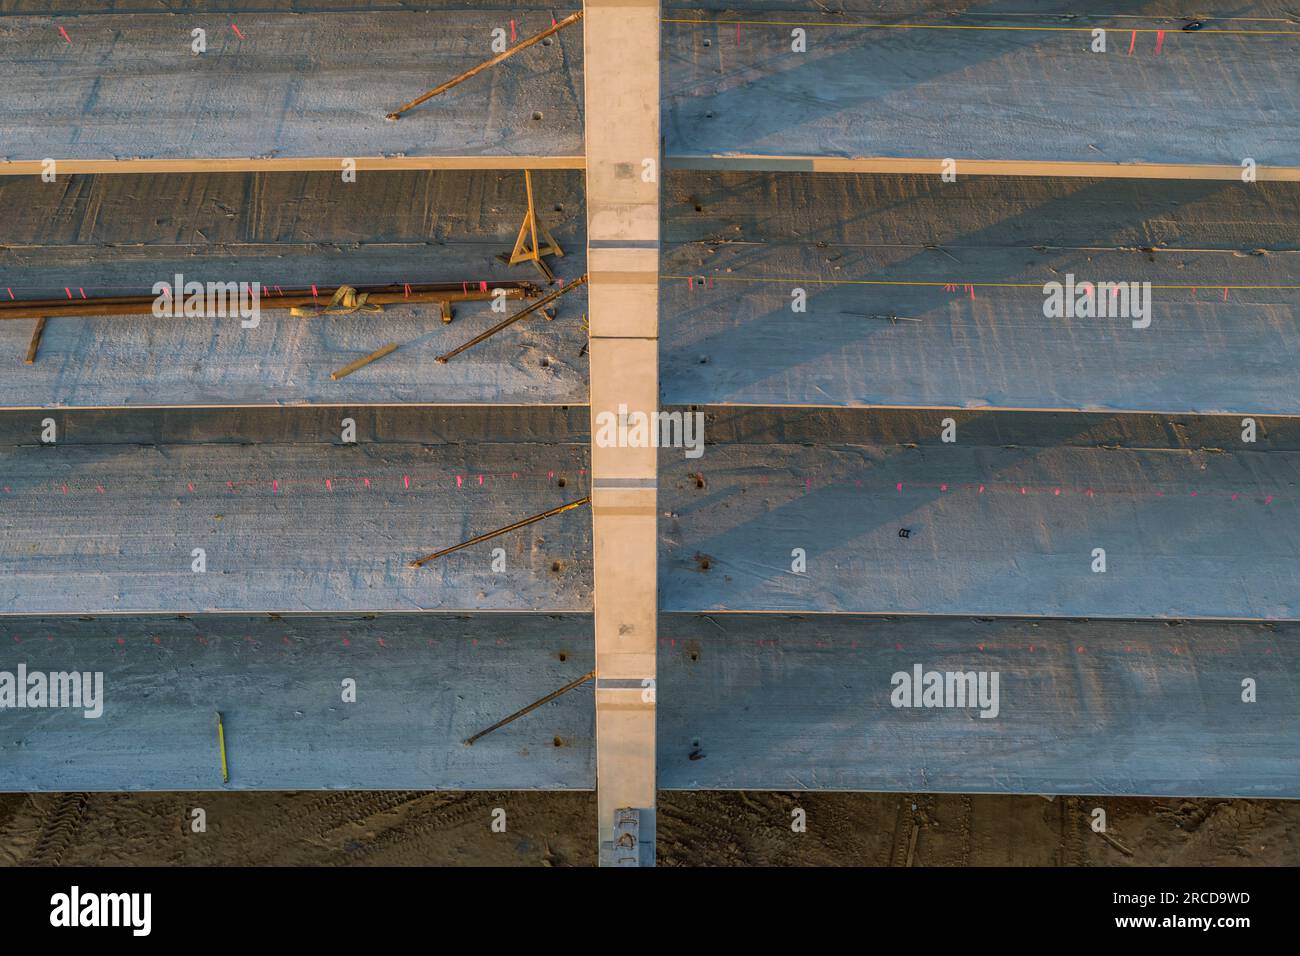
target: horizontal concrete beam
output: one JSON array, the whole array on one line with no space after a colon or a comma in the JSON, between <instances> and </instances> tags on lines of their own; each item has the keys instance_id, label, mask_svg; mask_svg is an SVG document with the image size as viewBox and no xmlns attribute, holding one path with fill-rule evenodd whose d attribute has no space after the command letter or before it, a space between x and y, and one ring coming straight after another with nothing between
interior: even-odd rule
<instances>
[{"instance_id":1,"label":"horizontal concrete beam","mask_svg":"<svg viewBox=\"0 0 1300 956\"><path fill-rule=\"evenodd\" d=\"M168 12L191 14L284 13L329 13L339 11L377 13L401 12L413 10L461 12L469 6L479 10L491 7L491 3L465 0L418 0L417 4L409 0L170 0ZM7 15L40 14L63 17L84 16L89 14L157 12L157 7L146 0L0 0L0 12ZM543 0L513 0L510 9L537 11L553 9Z\"/></svg>"},{"instance_id":2,"label":"horizontal concrete beam","mask_svg":"<svg viewBox=\"0 0 1300 956\"><path fill-rule=\"evenodd\" d=\"M0 366L0 406L7 409L42 408L322 405L347 406L397 404L453 405L490 404L586 404L581 317L571 313L554 322L524 323L443 366L434 358L491 327L502 318L485 302L456 304L456 322L443 324L438 306L386 307L384 314L304 319L267 311L256 330L242 330L238 319L176 319L162 324L148 317L62 318L47 321L36 364L22 365L34 322L0 322L0 351L12 360ZM392 342L398 351L334 382L330 374ZM512 314L527 303L514 301L507 303Z\"/></svg>"},{"instance_id":3,"label":"horizontal concrete beam","mask_svg":"<svg viewBox=\"0 0 1300 956\"><path fill-rule=\"evenodd\" d=\"M589 682L465 747L463 740L590 671L594 664L591 616L491 615L396 615L373 620L356 617L141 619L0 618L1 671L102 673L102 715L88 720L82 708L4 709L0 714L0 791L277 790L316 789L591 789L594 785L594 702ZM221 712L230 781L223 784L215 713ZM344 702L344 680L355 680L355 702Z\"/></svg>"},{"instance_id":4,"label":"horizontal concrete beam","mask_svg":"<svg viewBox=\"0 0 1300 956\"><path fill-rule=\"evenodd\" d=\"M591 525L583 510L561 515L417 568L407 566L411 560L588 495L586 431L569 429L582 412L538 409L385 412L341 409L325 412L270 410L192 415L159 432L160 412L64 413L52 418L61 440L43 445L41 414L5 414L0 465L0 613L140 613L472 610L565 611L590 609ZM345 416L356 422L357 444L342 443ZM500 431L511 428L516 436L502 441Z\"/></svg>"},{"instance_id":5,"label":"horizontal concrete beam","mask_svg":"<svg viewBox=\"0 0 1300 956\"><path fill-rule=\"evenodd\" d=\"M957 160L957 174L1206 178L1241 178L1243 160L1252 159L1260 179L1300 180L1300 111L1291 62L1300 27L1286 20L1209 20L1199 31L1182 31L1184 21L1126 16L1092 16L1080 21L1042 16L1036 19L975 10L859 13L832 18L819 10L766 11L757 14L673 11L665 24L665 149L672 165L708 168L926 173L939 176L944 159ZM1095 28L1106 29L1106 52L1092 52ZM794 52L799 27L806 32L806 52Z\"/></svg>"},{"instance_id":6,"label":"horizontal concrete beam","mask_svg":"<svg viewBox=\"0 0 1300 956\"><path fill-rule=\"evenodd\" d=\"M1297 717L1295 637L1287 626L863 619L665 615L660 621L660 784L669 789L815 789L1269 797L1297 797L1285 732ZM463 739L576 678L591 667L590 617L423 615L368 621L353 617L149 619L0 619L4 670L103 672L104 716L88 720L72 709L6 710L0 749L0 790L221 789L214 711L222 712L232 789L588 789L594 784L592 685L583 685L465 748ZM921 663L925 670L999 671L998 718L978 719L978 708L892 708L892 676ZM357 680L357 704L341 702L343 678ZM1257 703L1241 702L1245 677L1255 680Z\"/></svg>"},{"instance_id":7,"label":"horizontal concrete beam","mask_svg":"<svg viewBox=\"0 0 1300 956\"><path fill-rule=\"evenodd\" d=\"M1300 226L1300 187L1277 184L1157 183L1008 179L941 182L937 178L735 174L677 174L668 180L674 202L665 215L673 238L664 258L663 399L674 404L853 405L1268 414L1300 414L1300 375L1290 357L1300 349L1300 254L1293 239ZM1125 282L1124 298L1103 294L1099 302L1114 315L1088 318L1071 314L1047 317L1045 287L1073 275L1078 283ZM1150 283L1141 315L1130 284Z\"/></svg>"},{"instance_id":8,"label":"horizontal concrete beam","mask_svg":"<svg viewBox=\"0 0 1300 956\"><path fill-rule=\"evenodd\" d=\"M499 27L520 40L550 25L549 13L489 11L259 13L194 13L182 19L173 14L130 13L72 18L8 17L0 70L7 78L0 100L0 174L40 175L44 159L56 159L60 173L312 170L341 170L343 159L355 159L357 169L576 168L582 167L581 38L563 31L392 122L384 116L423 92L494 56L492 31ZM193 29L206 30L206 53L193 52Z\"/></svg>"},{"instance_id":9,"label":"horizontal concrete beam","mask_svg":"<svg viewBox=\"0 0 1300 956\"><path fill-rule=\"evenodd\" d=\"M1161 624L1128 622L903 620L665 615L660 625L659 778L664 789L832 790L1278 798L1300 798L1294 755L1300 742L1300 634L1295 625ZM982 719L979 707L893 707L894 674L912 675L917 664L928 671L998 673L998 716ZM1255 703L1243 702L1246 679L1253 681Z\"/></svg>"},{"instance_id":10,"label":"horizontal concrete beam","mask_svg":"<svg viewBox=\"0 0 1300 956\"><path fill-rule=\"evenodd\" d=\"M1011 431L1034 434L1033 416L966 416L955 422L954 444L943 443L942 413L914 414L892 443L871 443L868 415L844 413L814 418L802 429L788 414L777 422L756 412L734 425L752 432L742 444L725 441L726 427L715 433L700 460L682 459L676 450L661 455L661 609L672 611L850 612L903 614L1284 620L1299 617L1300 572L1293 557L1300 545L1299 452L1242 443L1239 421L1222 420L1223 443L1216 447L1187 447L1177 440L1159 446L1107 447L1103 432L1081 418L1074 445L1054 445L1046 436L1018 445ZM1069 415L1042 431L1068 428ZM1020 419L999 435L999 420Z\"/></svg>"},{"instance_id":11,"label":"horizontal concrete beam","mask_svg":"<svg viewBox=\"0 0 1300 956\"><path fill-rule=\"evenodd\" d=\"M362 174L353 184L327 174L124 176L75 177L44 185L0 178L0 217L6 223L0 256L1 298L150 295L157 281L262 282L264 306L274 306L278 289L445 282L476 288L502 280L546 283L532 263L510 267L496 258L512 248L527 207L522 173L425 173ZM583 289L559 303L556 321L526 320L442 366L432 360L501 320L489 302L457 303L453 324L443 324L438 306L388 306L384 312L301 318L264 307L258 327L244 330L236 318L155 319L151 316L50 319L34 365L23 365L34 321L0 321L0 371L0 407L38 407L424 403L433 404L578 404L587 402ZM567 254L547 261L562 280L586 272L581 175L576 173L539 173L533 178L540 214ZM398 351L336 382L329 374L391 342Z\"/></svg>"}]
</instances>

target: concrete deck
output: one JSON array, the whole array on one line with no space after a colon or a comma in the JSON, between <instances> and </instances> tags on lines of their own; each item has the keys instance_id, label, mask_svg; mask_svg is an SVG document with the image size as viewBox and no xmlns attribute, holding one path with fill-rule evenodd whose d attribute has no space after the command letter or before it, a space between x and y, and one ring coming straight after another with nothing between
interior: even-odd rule
<instances>
[{"instance_id":1,"label":"concrete deck","mask_svg":"<svg viewBox=\"0 0 1300 956\"><path fill-rule=\"evenodd\" d=\"M591 617L522 615L453 616L419 615L368 620L356 617L141 619L0 618L1 670L13 673L19 661L34 671L103 672L103 716L87 720L80 709L6 709L0 717L0 791L73 791L320 789L592 789L594 785L594 708L591 684L582 685L466 748L464 739L588 672L593 666ZM223 786L215 720L222 713L230 778ZM356 703L342 703L342 680L356 680Z\"/></svg>"},{"instance_id":2,"label":"concrete deck","mask_svg":"<svg viewBox=\"0 0 1300 956\"><path fill-rule=\"evenodd\" d=\"M63 439L53 446L39 444L40 415L9 413L3 417L0 453L0 613L45 614L251 612L377 612L430 610L569 611L590 609L592 527L581 508L415 569L406 565L416 558L588 494L585 417L580 410L335 410L190 413L54 413ZM343 417L356 420L358 445L340 444ZM206 573L192 571L195 548L206 551ZM494 547L505 549L505 570L492 571Z\"/></svg>"},{"instance_id":3,"label":"concrete deck","mask_svg":"<svg viewBox=\"0 0 1300 956\"><path fill-rule=\"evenodd\" d=\"M60 173L341 169L341 159L354 158L359 170L455 168L580 168L582 164L581 38L568 29L390 123L384 115L422 93L491 57L491 30L501 27L521 40L551 25L549 12L501 8L435 11L238 13L198 12L184 15L136 12L79 16L7 16L0 25L0 71L8 79L0 95L0 174L40 175L43 158L56 159ZM207 52L197 56L190 48L195 27L207 30Z\"/></svg>"},{"instance_id":4,"label":"concrete deck","mask_svg":"<svg viewBox=\"0 0 1300 956\"><path fill-rule=\"evenodd\" d=\"M1289 19L1264 20L1248 3L1190 33L1159 9L1145 17L1107 7L1095 15L1062 17L1039 5L1037 18L1013 10L985 11L970 3L948 13L929 3L916 10L899 4L837 16L796 3L793 10L675 10L665 15L665 152L676 167L926 173L938 176L945 158L957 159L958 174L1131 176L1240 179L1242 160L1255 159L1261 178L1300 179L1300 88L1295 84L1293 65L1300 25ZM807 52L791 52L791 30L801 26L807 31ZM1107 53L1091 53L1092 29L1107 29Z\"/></svg>"},{"instance_id":5,"label":"concrete deck","mask_svg":"<svg viewBox=\"0 0 1300 956\"><path fill-rule=\"evenodd\" d=\"M511 249L526 209L523 175L517 172L450 172L364 173L352 184L325 173L132 175L72 177L51 185L0 177L0 219L4 220L0 297L33 298L150 294L155 283L183 274L187 280L262 282L272 303L276 289L402 283L520 280L545 284L533 265L505 266L495 256ZM35 365L22 365L34 321L0 321L0 407L29 408L141 405L425 404L581 404L587 402L583 289L559 302L556 321L526 320L443 366L432 360L503 318L482 301L456 304L454 323L444 326L437 306L388 307L383 314L294 319L285 311L264 310L258 329L242 329L237 319L155 319L150 316L50 319ZM587 271L580 172L542 172L533 177L539 212L567 254L547 261L562 280ZM335 383L329 374L392 341L399 351Z\"/></svg>"},{"instance_id":6,"label":"concrete deck","mask_svg":"<svg viewBox=\"0 0 1300 956\"><path fill-rule=\"evenodd\" d=\"M934 177L737 173L676 173L669 180L664 277L663 400L672 404L857 405L1272 414L1300 414L1300 374L1291 358L1300 348L1300 245L1300 189L1297 185L973 178L946 185ZM1079 281L1152 282L1149 328L1133 328L1132 318L1045 318L1043 285L1069 276ZM794 288L807 291L807 312L791 311Z\"/></svg>"},{"instance_id":7,"label":"concrete deck","mask_svg":"<svg viewBox=\"0 0 1300 956\"><path fill-rule=\"evenodd\" d=\"M659 776L664 789L831 790L1287 798L1299 798L1300 634L1295 626L1048 621L903 620L666 615L660 624ZM977 708L893 708L891 677L920 663L926 671L999 672L998 717L982 719ZM1256 681L1257 703L1242 702L1244 678Z\"/></svg>"},{"instance_id":8,"label":"concrete deck","mask_svg":"<svg viewBox=\"0 0 1300 956\"><path fill-rule=\"evenodd\" d=\"M1237 419L1218 420L1216 445L1185 443L1174 426L1167 442L1136 441L1075 416L955 416L957 443L941 443L941 413L892 414L898 426L888 440L872 439L872 416L841 412L806 418L804 428L795 417L736 416L731 432L751 431L740 441L729 441L728 425L709 431L704 457L692 462L675 450L661 453L660 606L665 611L736 611L1126 618L1296 619L1300 586L1300 453L1263 441L1243 446ZM796 548L806 552L806 574L791 571ZM1105 550L1106 572L1093 572L1096 548ZM1074 440L1053 434L1074 427Z\"/></svg>"}]
</instances>

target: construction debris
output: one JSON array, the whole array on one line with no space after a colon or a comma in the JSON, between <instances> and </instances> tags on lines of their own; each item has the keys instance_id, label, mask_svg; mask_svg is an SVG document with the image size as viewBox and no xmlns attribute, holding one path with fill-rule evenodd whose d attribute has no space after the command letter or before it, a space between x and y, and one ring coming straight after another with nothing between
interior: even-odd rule
<instances>
[{"instance_id":1,"label":"construction debris","mask_svg":"<svg viewBox=\"0 0 1300 956\"><path fill-rule=\"evenodd\" d=\"M35 324L28 348L24 360L25 364L30 365L34 364L43 335L47 319L43 316L37 318Z\"/></svg>"},{"instance_id":2,"label":"construction debris","mask_svg":"<svg viewBox=\"0 0 1300 956\"><path fill-rule=\"evenodd\" d=\"M383 306L377 302L370 302L370 293L363 292L359 293L357 289L344 285L335 289L328 304L323 307L292 307L289 313L295 317L317 317L325 315L350 315L358 312L383 313Z\"/></svg>"},{"instance_id":3,"label":"construction debris","mask_svg":"<svg viewBox=\"0 0 1300 956\"><path fill-rule=\"evenodd\" d=\"M398 349L399 345L395 343L389 343L374 352L330 374L331 380L337 381L370 364L390 354Z\"/></svg>"}]
</instances>

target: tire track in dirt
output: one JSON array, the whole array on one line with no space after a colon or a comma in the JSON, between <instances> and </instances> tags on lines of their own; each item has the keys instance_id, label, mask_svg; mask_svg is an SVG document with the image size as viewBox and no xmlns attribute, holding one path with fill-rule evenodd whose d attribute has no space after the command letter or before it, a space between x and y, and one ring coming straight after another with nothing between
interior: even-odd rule
<instances>
[{"instance_id":1,"label":"tire track in dirt","mask_svg":"<svg viewBox=\"0 0 1300 956\"><path fill-rule=\"evenodd\" d=\"M1182 852L1191 854L1197 858L1213 858L1217 859L1248 858L1252 848L1259 846L1261 833L1268 823L1268 809L1260 804L1219 800L1196 806L1179 821L1186 840Z\"/></svg>"},{"instance_id":2,"label":"tire track in dirt","mask_svg":"<svg viewBox=\"0 0 1300 956\"><path fill-rule=\"evenodd\" d=\"M1082 811L1080 798L1076 797L1057 798L1060 805L1060 843L1058 857L1061 866L1081 867L1090 865L1084 840L1085 817Z\"/></svg>"},{"instance_id":3,"label":"tire track in dirt","mask_svg":"<svg viewBox=\"0 0 1300 956\"><path fill-rule=\"evenodd\" d=\"M658 853L662 865L674 865L673 861L688 860L697 855L699 846L710 846L711 855L716 854L716 863L711 859L711 865L726 866L743 866L750 862L748 855L738 839L737 827L733 821L733 814L728 813L729 802L706 799L711 795L680 792L672 795L672 803L661 802L658 810L657 833L661 848Z\"/></svg>"},{"instance_id":4,"label":"tire track in dirt","mask_svg":"<svg viewBox=\"0 0 1300 956\"><path fill-rule=\"evenodd\" d=\"M970 795L960 795L962 814L958 832L961 843L961 847L957 866L966 867L971 865L973 847L974 813L974 801Z\"/></svg>"},{"instance_id":5,"label":"tire track in dirt","mask_svg":"<svg viewBox=\"0 0 1300 956\"><path fill-rule=\"evenodd\" d=\"M909 856L915 849L914 839L919 840L920 825L916 813L917 804L915 795L905 794L899 798L890 852L885 866L894 867L906 867L909 862Z\"/></svg>"},{"instance_id":6,"label":"tire track in dirt","mask_svg":"<svg viewBox=\"0 0 1300 956\"><path fill-rule=\"evenodd\" d=\"M278 845L284 841L305 842L313 839L324 842L330 842L335 831L350 825L361 825L373 818L418 801L427 794L420 791L334 791L315 799L300 811L288 814L270 828L268 835L275 838L264 840L265 851L250 856L250 862L254 865L274 860L279 854Z\"/></svg>"},{"instance_id":7,"label":"tire track in dirt","mask_svg":"<svg viewBox=\"0 0 1300 956\"><path fill-rule=\"evenodd\" d=\"M489 817L486 811L499 802L497 795L477 793L425 793L412 803L432 805L419 808L410 816L397 822L373 837L349 841L344 848L351 861L362 861L400 844L414 844L433 832L451 830L463 824L476 815L482 815L485 827Z\"/></svg>"},{"instance_id":8,"label":"tire track in dirt","mask_svg":"<svg viewBox=\"0 0 1300 956\"><path fill-rule=\"evenodd\" d=\"M22 865L37 866L58 866L65 852L75 843L85 817L90 795L86 793L60 793L53 806L41 822L41 833Z\"/></svg>"}]
</instances>

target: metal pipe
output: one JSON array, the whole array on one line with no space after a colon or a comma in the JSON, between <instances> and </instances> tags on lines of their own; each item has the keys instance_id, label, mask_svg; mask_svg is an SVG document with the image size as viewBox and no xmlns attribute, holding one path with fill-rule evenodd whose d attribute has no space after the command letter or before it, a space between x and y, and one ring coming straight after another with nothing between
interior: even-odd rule
<instances>
[{"instance_id":1,"label":"metal pipe","mask_svg":"<svg viewBox=\"0 0 1300 956\"><path fill-rule=\"evenodd\" d=\"M583 498L515 522L507 526L479 535L453 546L432 553L410 562L408 566L412 568L418 568L431 561L451 553L496 537L592 502L591 497L587 496Z\"/></svg>"},{"instance_id":2,"label":"metal pipe","mask_svg":"<svg viewBox=\"0 0 1300 956\"><path fill-rule=\"evenodd\" d=\"M563 287L554 291L526 307L516 314L506 319L462 345L436 358L437 363L445 364L452 358L478 344L554 301L570 291L586 283L589 277L585 274Z\"/></svg>"},{"instance_id":3,"label":"metal pipe","mask_svg":"<svg viewBox=\"0 0 1300 956\"><path fill-rule=\"evenodd\" d=\"M369 302L382 305L396 305L432 302L486 301L493 298L495 289L503 289L508 299L530 298L541 291L534 283L511 281L491 283L487 292L477 288L467 289L465 283L399 284L354 287L358 293L367 293ZM65 317L96 317L126 315L152 315L157 296L125 296L87 299L49 299L0 302L0 320L9 320ZM272 294L263 286L259 298L259 308L273 310L308 307L331 301L337 287L319 288L314 296L310 289L295 289Z\"/></svg>"},{"instance_id":4,"label":"metal pipe","mask_svg":"<svg viewBox=\"0 0 1300 956\"><path fill-rule=\"evenodd\" d=\"M521 717L592 679L596 676L596 672L592 671L534 702L483 730L475 734L464 741L465 746L472 746L475 741Z\"/></svg>"},{"instance_id":5,"label":"metal pipe","mask_svg":"<svg viewBox=\"0 0 1300 956\"><path fill-rule=\"evenodd\" d=\"M417 106L471 78L481 72L507 59L581 19L583 15L583 11L578 11L539 33L527 39L431 90L386 115L386 119L393 121L400 119L401 115Z\"/></svg>"}]
</instances>

